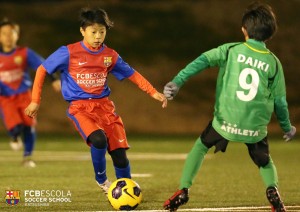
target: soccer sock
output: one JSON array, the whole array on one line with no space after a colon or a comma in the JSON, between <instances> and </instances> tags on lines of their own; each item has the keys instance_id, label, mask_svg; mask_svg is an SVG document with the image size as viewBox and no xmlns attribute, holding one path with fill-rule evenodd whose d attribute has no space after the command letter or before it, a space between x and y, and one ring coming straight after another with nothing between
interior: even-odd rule
<instances>
[{"instance_id":1,"label":"soccer sock","mask_svg":"<svg viewBox=\"0 0 300 212\"><path fill-rule=\"evenodd\" d=\"M24 157L33 155L32 154L32 150L33 151L36 138L36 135L35 128L30 126L26 126L23 128L24 138Z\"/></svg>"},{"instance_id":2,"label":"soccer sock","mask_svg":"<svg viewBox=\"0 0 300 212\"><path fill-rule=\"evenodd\" d=\"M21 134L24 126L21 124L19 124L17 125L11 129L9 130L9 134L12 138L13 141L17 141L17 139Z\"/></svg>"},{"instance_id":3,"label":"soccer sock","mask_svg":"<svg viewBox=\"0 0 300 212\"><path fill-rule=\"evenodd\" d=\"M192 149L189 153L187 157L184 165L182 174L180 182L180 189L186 188L190 188L196 175L201 167L204 157L207 153L209 149L203 144L200 137L196 140L196 141Z\"/></svg>"},{"instance_id":4,"label":"soccer sock","mask_svg":"<svg viewBox=\"0 0 300 212\"><path fill-rule=\"evenodd\" d=\"M106 152L106 148L102 149L96 149L92 144L90 149L91 153L91 156L94 169L96 182L97 181L100 184L104 183L107 179L106 172L106 160L105 156Z\"/></svg>"},{"instance_id":5,"label":"soccer sock","mask_svg":"<svg viewBox=\"0 0 300 212\"><path fill-rule=\"evenodd\" d=\"M269 162L266 166L262 167L260 167L260 174L263 180L266 187L273 186L277 187L278 185L278 177L276 168L271 158L271 156Z\"/></svg>"},{"instance_id":6,"label":"soccer sock","mask_svg":"<svg viewBox=\"0 0 300 212\"><path fill-rule=\"evenodd\" d=\"M115 166L114 165L116 176L117 179L122 178L131 178L130 169L130 163L128 163L128 166L124 168L119 168Z\"/></svg>"}]
</instances>

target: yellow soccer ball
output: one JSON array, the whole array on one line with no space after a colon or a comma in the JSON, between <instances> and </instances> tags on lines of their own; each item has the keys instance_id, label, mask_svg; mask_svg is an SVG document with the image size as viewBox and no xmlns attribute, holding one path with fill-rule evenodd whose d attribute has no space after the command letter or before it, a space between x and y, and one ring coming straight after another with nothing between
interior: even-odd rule
<instances>
[{"instance_id":1,"label":"yellow soccer ball","mask_svg":"<svg viewBox=\"0 0 300 212\"><path fill-rule=\"evenodd\" d=\"M141 203L142 199L142 194L140 186L134 181L132 179L126 178L122 178L113 182L109 188L107 196L110 203L114 209L119 210L123 210L127 211L136 209L139 204Z\"/></svg>"}]
</instances>

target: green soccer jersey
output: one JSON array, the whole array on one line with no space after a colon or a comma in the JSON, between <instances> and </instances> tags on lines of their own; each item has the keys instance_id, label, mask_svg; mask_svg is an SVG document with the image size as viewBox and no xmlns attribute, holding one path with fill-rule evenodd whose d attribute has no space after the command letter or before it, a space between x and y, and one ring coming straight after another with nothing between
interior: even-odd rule
<instances>
[{"instance_id":1,"label":"green soccer jersey","mask_svg":"<svg viewBox=\"0 0 300 212\"><path fill-rule=\"evenodd\" d=\"M216 97L214 111L213 126L216 131L228 140L249 143L255 143L267 136L267 126L274 110L280 125L284 132L288 132L291 128L287 106L284 76L280 61L267 49L264 42L259 42L248 38L247 42L241 43L228 43L206 52L199 57L178 73L178 74L172 81L181 87L187 79L196 74L209 67L219 67L219 71L216 88Z\"/></svg>"}]
</instances>

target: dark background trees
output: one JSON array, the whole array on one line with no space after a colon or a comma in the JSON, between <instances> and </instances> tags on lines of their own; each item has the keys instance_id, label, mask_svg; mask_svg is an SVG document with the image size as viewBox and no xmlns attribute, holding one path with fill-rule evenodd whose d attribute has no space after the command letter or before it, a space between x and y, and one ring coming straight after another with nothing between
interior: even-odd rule
<instances>
[{"instance_id":1,"label":"dark background trees","mask_svg":"<svg viewBox=\"0 0 300 212\"><path fill-rule=\"evenodd\" d=\"M7 17L19 23L21 27L21 38L19 44L30 47L46 57L59 47L82 39L79 30L78 16L80 8L87 6L104 8L116 25L107 33L106 45L114 49L133 67L145 76L158 90L162 91L164 84L170 80L177 72L203 52L226 42L242 41L244 39L241 32L241 18L244 10L251 1L231 0L227 1L217 0L166 0L160 1L134 0L126 1L116 0L94 1L70 1L31 1L0 1L0 17ZM200 133L212 116L217 69L210 69L190 80L181 90L175 101L169 103L169 107L165 110L161 109L160 105L142 92L126 79L121 83L109 76L109 85L112 91L111 98L115 103L117 111L122 117L128 132L149 133ZM279 30L273 39L267 43L268 48L279 57L284 67L287 87L287 97L289 104L291 120L296 126L300 127L299 92L300 41L299 37L300 25L300 0L280 0L272 1L263 1L269 3L274 9L278 17ZM44 88L41 110L38 118L39 124L37 130L47 132L57 132L74 131L65 114L68 104L62 100L61 95L53 92L48 81ZM280 129L274 117L269 130L280 133Z\"/></svg>"}]
</instances>

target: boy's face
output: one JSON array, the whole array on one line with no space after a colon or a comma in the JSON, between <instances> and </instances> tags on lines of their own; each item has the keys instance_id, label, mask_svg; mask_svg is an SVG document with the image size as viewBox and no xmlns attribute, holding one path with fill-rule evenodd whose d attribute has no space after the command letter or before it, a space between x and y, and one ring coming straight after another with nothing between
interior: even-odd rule
<instances>
[{"instance_id":1,"label":"boy's face","mask_svg":"<svg viewBox=\"0 0 300 212\"><path fill-rule=\"evenodd\" d=\"M106 28L104 25L98 24L94 24L84 28L86 29L80 28L81 33L84 38L84 41L94 48L99 48L104 41L106 36Z\"/></svg>"},{"instance_id":2,"label":"boy's face","mask_svg":"<svg viewBox=\"0 0 300 212\"><path fill-rule=\"evenodd\" d=\"M12 26L10 25L5 25L0 28L0 42L4 50L9 50L15 48L19 37L18 34L17 30Z\"/></svg>"}]
</instances>

